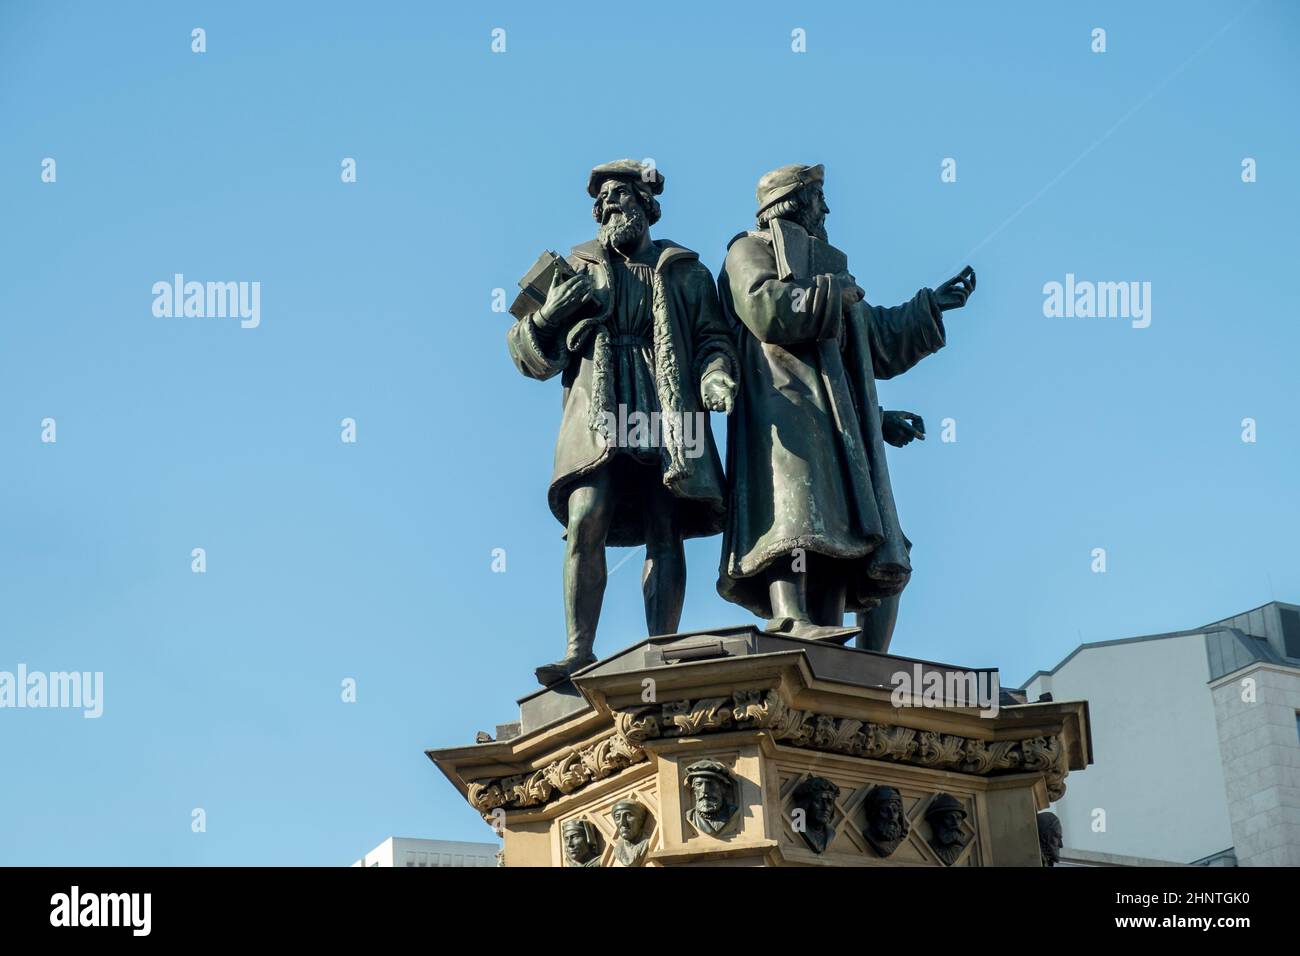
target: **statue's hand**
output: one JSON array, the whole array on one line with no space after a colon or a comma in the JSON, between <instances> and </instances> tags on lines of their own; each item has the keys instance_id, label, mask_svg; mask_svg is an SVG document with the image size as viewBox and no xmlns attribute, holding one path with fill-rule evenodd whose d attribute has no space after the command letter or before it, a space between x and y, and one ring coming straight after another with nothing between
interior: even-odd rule
<instances>
[{"instance_id":1,"label":"statue's hand","mask_svg":"<svg viewBox=\"0 0 1300 956\"><path fill-rule=\"evenodd\" d=\"M589 273L584 271L558 283L553 280L545 302L534 315L535 323L544 328L556 328L592 297L593 291L593 280Z\"/></svg>"},{"instance_id":2,"label":"statue's hand","mask_svg":"<svg viewBox=\"0 0 1300 956\"><path fill-rule=\"evenodd\" d=\"M886 442L896 447L904 447L915 439L925 440L925 427L922 418L914 413L898 410L892 410L883 412L882 421L882 436Z\"/></svg>"},{"instance_id":3,"label":"statue's hand","mask_svg":"<svg viewBox=\"0 0 1300 956\"><path fill-rule=\"evenodd\" d=\"M714 369L705 376L701 384L701 398L706 408L711 411L718 412L730 415L734 406L734 399L737 387L735 382L727 372L721 369Z\"/></svg>"},{"instance_id":4,"label":"statue's hand","mask_svg":"<svg viewBox=\"0 0 1300 956\"><path fill-rule=\"evenodd\" d=\"M976 282L976 277L973 269L968 265L960 272L934 290L935 301L941 312L963 307L975 288Z\"/></svg>"},{"instance_id":5,"label":"statue's hand","mask_svg":"<svg viewBox=\"0 0 1300 956\"><path fill-rule=\"evenodd\" d=\"M836 276L841 282L841 300L842 310L847 313L858 303L865 299L865 292L856 282L853 276L847 273L841 273Z\"/></svg>"}]
</instances>

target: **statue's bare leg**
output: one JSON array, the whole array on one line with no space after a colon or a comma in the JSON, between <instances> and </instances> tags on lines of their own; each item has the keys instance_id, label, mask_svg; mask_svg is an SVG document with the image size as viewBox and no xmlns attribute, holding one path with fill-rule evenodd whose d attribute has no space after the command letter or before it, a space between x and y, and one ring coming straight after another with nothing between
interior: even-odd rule
<instances>
[{"instance_id":1,"label":"statue's bare leg","mask_svg":"<svg viewBox=\"0 0 1300 956\"><path fill-rule=\"evenodd\" d=\"M566 556L563 571L564 600L567 631L566 655L560 661L537 668L536 677L545 686L555 683L595 660L593 648L606 582L605 544L614 510L614 484L610 467L604 467L573 486L569 494Z\"/></svg>"},{"instance_id":2,"label":"statue's bare leg","mask_svg":"<svg viewBox=\"0 0 1300 956\"><path fill-rule=\"evenodd\" d=\"M650 636L675 633L680 623L686 584L686 566L683 543L675 520L676 508L674 496L664 488L655 475L655 488L646 497L645 531L646 537L646 556L643 569L642 584L648 632Z\"/></svg>"}]
</instances>

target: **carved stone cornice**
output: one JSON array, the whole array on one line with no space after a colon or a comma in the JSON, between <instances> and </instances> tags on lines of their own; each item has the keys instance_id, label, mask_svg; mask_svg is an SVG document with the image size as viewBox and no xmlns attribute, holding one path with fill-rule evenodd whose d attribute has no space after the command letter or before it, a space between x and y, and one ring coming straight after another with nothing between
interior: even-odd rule
<instances>
[{"instance_id":1,"label":"carved stone cornice","mask_svg":"<svg viewBox=\"0 0 1300 956\"><path fill-rule=\"evenodd\" d=\"M676 701L612 710L614 729L590 745L568 751L531 772L468 782L468 801L485 817L501 806L508 810L538 807L648 759L643 746L647 741L743 730L766 730L774 740L796 747L982 776L1008 772L1043 772L1049 798L1055 802L1064 794L1068 762L1059 736L1035 736L1014 740L992 741L892 724L883 724L790 708L775 688L737 691L731 696Z\"/></svg>"}]
</instances>

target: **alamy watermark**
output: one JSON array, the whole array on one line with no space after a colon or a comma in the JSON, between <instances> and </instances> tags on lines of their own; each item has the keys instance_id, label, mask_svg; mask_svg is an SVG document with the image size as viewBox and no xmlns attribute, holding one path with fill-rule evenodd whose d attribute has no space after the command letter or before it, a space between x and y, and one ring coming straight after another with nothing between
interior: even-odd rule
<instances>
[{"instance_id":1,"label":"alamy watermark","mask_svg":"<svg viewBox=\"0 0 1300 956\"><path fill-rule=\"evenodd\" d=\"M890 676L893 687L891 702L894 707L980 708L980 717L995 717L999 714L1000 684L997 671L925 670L920 663L914 663L911 672L899 671Z\"/></svg>"},{"instance_id":2,"label":"alamy watermark","mask_svg":"<svg viewBox=\"0 0 1300 956\"><path fill-rule=\"evenodd\" d=\"M1094 282L1089 280L1076 280L1074 273L1066 273L1065 282L1050 281L1044 284L1042 291L1044 296L1043 315L1050 318L1066 317L1071 318L1129 318L1133 328L1147 328L1151 323L1151 281Z\"/></svg>"},{"instance_id":3,"label":"alamy watermark","mask_svg":"<svg viewBox=\"0 0 1300 956\"><path fill-rule=\"evenodd\" d=\"M176 273L171 282L161 281L152 284L153 299L152 312L155 317L239 318L241 328L256 328L260 323L260 281L199 282L186 281L183 274Z\"/></svg>"},{"instance_id":4,"label":"alamy watermark","mask_svg":"<svg viewBox=\"0 0 1300 956\"><path fill-rule=\"evenodd\" d=\"M28 671L26 665L19 663L16 673L0 670L0 709L53 708L82 709L84 719L98 719L103 713L103 672L52 672Z\"/></svg>"},{"instance_id":5,"label":"alamy watermark","mask_svg":"<svg viewBox=\"0 0 1300 956\"><path fill-rule=\"evenodd\" d=\"M68 893L56 893L50 898L51 910L49 920L52 927L111 927L130 928L134 937L148 936L151 931L151 892L105 893L82 892L79 886L73 885Z\"/></svg>"},{"instance_id":6,"label":"alamy watermark","mask_svg":"<svg viewBox=\"0 0 1300 956\"><path fill-rule=\"evenodd\" d=\"M617 448L647 449L664 447L666 432L683 450L683 455L689 459L696 459L704 454L709 425L707 412L644 412L635 410L629 411L626 405L620 404L615 412L603 412L603 430L609 444Z\"/></svg>"}]
</instances>

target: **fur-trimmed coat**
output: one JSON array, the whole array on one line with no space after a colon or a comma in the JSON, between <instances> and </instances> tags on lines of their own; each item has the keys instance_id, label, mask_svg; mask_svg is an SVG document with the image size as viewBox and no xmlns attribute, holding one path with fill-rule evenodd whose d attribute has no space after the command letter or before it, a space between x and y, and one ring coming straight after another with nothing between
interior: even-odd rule
<instances>
[{"instance_id":1,"label":"fur-trimmed coat","mask_svg":"<svg viewBox=\"0 0 1300 956\"><path fill-rule=\"evenodd\" d=\"M809 559L806 570L827 580L833 576L846 586L846 611L872 610L881 598L901 591L910 574L909 545L899 526L885 459L875 380L899 375L945 344L943 320L930 289L923 289L907 304L887 309L862 303L845 313L840 296L850 277L811 275L785 261L769 229L743 233L731 241L719 282L722 306L738 328L742 375L736 407L728 424L727 470L732 492L717 589L721 596L765 618L772 617L766 568L801 547Z\"/></svg>"},{"instance_id":2,"label":"fur-trimmed coat","mask_svg":"<svg viewBox=\"0 0 1300 956\"><path fill-rule=\"evenodd\" d=\"M721 464L700 393L700 384L707 373L719 367L738 380L739 364L728 323L722 315L713 276L693 252L668 240L654 241L658 257L653 279L653 371L660 408L665 415L660 457L663 484L677 498L677 526L683 538L714 535L723 529L727 497ZM527 377L542 380L562 375L563 410L547 504L561 525L568 525L568 498L573 482L606 464L617 451L606 433L606 413L614 413L613 359L607 324L613 305L610 265L605 248L595 240L575 246L566 258L576 270L587 270L593 278L594 298L578 312L563 334L540 328L527 316L515 323L506 335L509 352L516 366ZM642 512L634 495L618 502L607 540L608 545L625 546L645 544ZM689 458L681 432L667 425L692 413L703 413L702 454Z\"/></svg>"}]
</instances>

